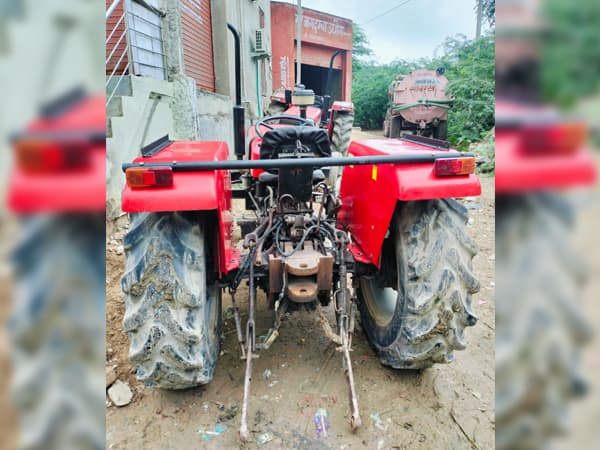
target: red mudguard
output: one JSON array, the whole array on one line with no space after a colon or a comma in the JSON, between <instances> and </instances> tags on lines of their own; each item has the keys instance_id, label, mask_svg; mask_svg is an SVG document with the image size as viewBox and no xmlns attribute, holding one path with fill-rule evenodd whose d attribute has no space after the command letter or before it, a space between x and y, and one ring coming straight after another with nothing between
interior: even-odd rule
<instances>
[{"instance_id":1,"label":"red mudguard","mask_svg":"<svg viewBox=\"0 0 600 450\"><path fill-rule=\"evenodd\" d=\"M239 251L232 246L232 236L233 216L231 212L231 177L228 171L189 172L173 172L173 185L165 188L132 188L125 186L122 197L122 210L129 213L140 212L199 211L213 211L217 212L218 222L213 225L219 226L218 258L218 269L221 275L239 267ZM227 160L229 153L227 144L223 142L208 142L173 142L156 154L150 157L137 157L133 163L150 162L173 162Z\"/></svg>"},{"instance_id":2,"label":"red mudguard","mask_svg":"<svg viewBox=\"0 0 600 450\"><path fill-rule=\"evenodd\" d=\"M469 196L475 196L481 194L481 187L478 178L474 175L435 177L433 170L433 163L398 165L386 164L382 165L348 166L343 169L340 194L342 206L338 214L338 220L351 233L353 242L350 249L357 261L379 267L382 245L398 201L407 201ZM403 140L393 139L378 140L374 139L351 142L348 153L352 156L383 155L402 153L411 154L426 153L447 153L447 151L439 150ZM450 149L459 156L461 154Z\"/></svg>"},{"instance_id":3,"label":"red mudguard","mask_svg":"<svg viewBox=\"0 0 600 450\"><path fill-rule=\"evenodd\" d=\"M16 214L76 212L100 212L105 210L105 188L106 176L105 165L106 159L104 142L98 141L89 149L90 155L89 165L78 170L65 172L29 173L15 164L10 171L6 202L8 209ZM103 134L106 128L105 95L86 98L63 114L52 118L40 118L29 125L23 134L34 133L90 133Z\"/></svg>"},{"instance_id":4,"label":"red mudguard","mask_svg":"<svg viewBox=\"0 0 600 450\"><path fill-rule=\"evenodd\" d=\"M559 189L580 186L587 186L594 183L596 178L595 162L592 153L586 149L567 154L527 155L518 151L518 143L519 137L518 132L497 132L496 145L496 176L495 189L496 193L511 194L540 190Z\"/></svg>"}]
</instances>

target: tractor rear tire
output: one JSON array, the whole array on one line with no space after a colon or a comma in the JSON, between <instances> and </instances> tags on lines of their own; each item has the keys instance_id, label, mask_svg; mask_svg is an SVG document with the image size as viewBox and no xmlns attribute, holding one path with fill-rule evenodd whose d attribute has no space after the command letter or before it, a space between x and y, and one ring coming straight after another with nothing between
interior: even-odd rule
<instances>
[{"instance_id":1,"label":"tractor rear tire","mask_svg":"<svg viewBox=\"0 0 600 450\"><path fill-rule=\"evenodd\" d=\"M580 360L581 348L591 339L592 329L583 314L579 300L587 272L580 258L568 245L573 212L564 200L553 194L530 194L498 201L497 212L496 244L499 254L496 263L498 290L496 306L496 444L498 449L524 448L547 448L550 438L566 431L568 405L575 398L585 393L586 385L581 375Z\"/></svg>"},{"instance_id":2,"label":"tractor rear tire","mask_svg":"<svg viewBox=\"0 0 600 450\"><path fill-rule=\"evenodd\" d=\"M467 348L464 333L466 327L475 325L477 319L472 310L471 295L479 291L480 285L471 270L471 260L478 250L477 245L466 233L467 210L453 199L405 202L396 209L383 250L381 268L374 276L364 276L360 278L358 292L362 326L381 363L397 369L421 369L429 367L436 363L450 363L454 358L453 351Z\"/></svg>"},{"instance_id":3,"label":"tractor rear tire","mask_svg":"<svg viewBox=\"0 0 600 450\"><path fill-rule=\"evenodd\" d=\"M130 229L124 240L125 258L125 273L121 282L125 297L125 313L123 325L130 338L129 360L137 363L137 378L147 386L168 389L184 389L208 383L212 380L219 352L221 317L221 293L213 267L214 261L211 254L212 243L208 241L208 229L200 213L167 212L163 213L144 213L132 214Z\"/></svg>"},{"instance_id":4,"label":"tractor rear tire","mask_svg":"<svg viewBox=\"0 0 600 450\"><path fill-rule=\"evenodd\" d=\"M338 152L345 156L347 152L350 143L354 117L354 112L338 111L332 111L334 114L334 119L332 136L331 141L332 152Z\"/></svg>"},{"instance_id":5,"label":"tractor rear tire","mask_svg":"<svg viewBox=\"0 0 600 450\"><path fill-rule=\"evenodd\" d=\"M390 126L389 137L394 138L400 138L401 136L402 130L403 120L401 116L395 116L397 117L392 116L390 119Z\"/></svg>"},{"instance_id":6,"label":"tractor rear tire","mask_svg":"<svg viewBox=\"0 0 600 450\"><path fill-rule=\"evenodd\" d=\"M20 449L61 448L104 448L105 442L105 370L105 331L104 322L105 298L105 217L99 214L61 215L40 215L30 216L22 221L19 241L11 257L14 274L12 310L7 323L12 363L12 380L11 393L20 423Z\"/></svg>"},{"instance_id":7,"label":"tractor rear tire","mask_svg":"<svg viewBox=\"0 0 600 450\"><path fill-rule=\"evenodd\" d=\"M446 121L439 121L438 125L433 129L433 138L446 141L447 140L448 132L448 122Z\"/></svg>"}]
</instances>

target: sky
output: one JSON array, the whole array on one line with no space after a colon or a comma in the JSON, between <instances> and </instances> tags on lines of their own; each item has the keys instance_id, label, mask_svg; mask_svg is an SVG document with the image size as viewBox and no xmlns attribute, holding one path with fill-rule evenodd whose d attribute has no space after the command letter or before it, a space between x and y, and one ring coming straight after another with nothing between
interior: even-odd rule
<instances>
[{"instance_id":1,"label":"sky","mask_svg":"<svg viewBox=\"0 0 600 450\"><path fill-rule=\"evenodd\" d=\"M463 34L470 38L474 37L476 29L476 15L474 10L475 0L331 0L302 0L302 6L347 18L362 26L369 40L369 46L375 54L373 59L381 63L386 63L396 59L417 59L421 57L432 57L447 36ZM402 3L406 3L376 20L370 20ZM297 4L297 0L282 0L290 3Z\"/></svg>"}]
</instances>

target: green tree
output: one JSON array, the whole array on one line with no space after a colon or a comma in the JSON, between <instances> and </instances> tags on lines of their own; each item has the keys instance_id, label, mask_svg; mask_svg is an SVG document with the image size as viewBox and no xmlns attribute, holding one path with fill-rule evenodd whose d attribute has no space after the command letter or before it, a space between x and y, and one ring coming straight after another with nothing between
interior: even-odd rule
<instances>
[{"instance_id":1,"label":"green tree","mask_svg":"<svg viewBox=\"0 0 600 450\"><path fill-rule=\"evenodd\" d=\"M546 0L543 4L543 14L547 26L541 48L541 89L543 97L547 100L568 107L581 98L597 92L600 87L598 74L600 73L600 33L598 33L598 24L600 20L600 3L595 0L583 0L575 2L569 2L561 0Z\"/></svg>"},{"instance_id":2,"label":"green tree","mask_svg":"<svg viewBox=\"0 0 600 450\"><path fill-rule=\"evenodd\" d=\"M470 143L479 141L487 131L494 127L495 119L495 43L493 35L488 35L476 40L472 41L463 36L447 39L443 45L444 53L437 63L446 68L446 74L449 81L447 92L454 97L454 104L449 113L448 125L450 143L466 150Z\"/></svg>"},{"instance_id":3,"label":"green tree","mask_svg":"<svg viewBox=\"0 0 600 450\"><path fill-rule=\"evenodd\" d=\"M355 69L369 57L373 55L373 51L369 47L369 42L365 32L363 28L354 22L352 30L352 56L353 70Z\"/></svg>"},{"instance_id":4,"label":"green tree","mask_svg":"<svg viewBox=\"0 0 600 450\"><path fill-rule=\"evenodd\" d=\"M447 39L441 46L442 56L432 59L424 58L412 61L398 60L388 64L379 64L372 62L360 62L353 73L353 83L352 98L355 105L355 123L366 129L375 129L382 128L388 104L388 90L391 82L397 75L409 73L418 68L434 69L444 67L449 80L448 91L454 98L454 104L449 113L449 139L452 144L465 150L473 142L479 141L494 125L495 86L494 81L495 61L493 36L489 35L474 41L468 40L463 36Z\"/></svg>"}]
</instances>

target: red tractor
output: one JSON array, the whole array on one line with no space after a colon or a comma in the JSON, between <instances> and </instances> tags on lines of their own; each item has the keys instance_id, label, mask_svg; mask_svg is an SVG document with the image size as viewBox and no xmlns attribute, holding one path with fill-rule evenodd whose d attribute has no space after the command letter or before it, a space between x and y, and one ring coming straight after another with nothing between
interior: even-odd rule
<instances>
[{"instance_id":1,"label":"red tractor","mask_svg":"<svg viewBox=\"0 0 600 450\"><path fill-rule=\"evenodd\" d=\"M345 155L350 143L354 117L354 107L352 102L338 101L332 101L331 90L331 82L335 58L341 54L342 50L337 50L331 55L325 90L326 94L322 96L316 95L310 89L306 90L304 85L296 85L293 90L285 89L278 89L271 97L271 102L266 112L268 116L290 115L297 116L305 113L305 118L311 119L317 127L326 128L330 142L332 151L335 156Z\"/></svg>"},{"instance_id":2,"label":"red tractor","mask_svg":"<svg viewBox=\"0 0 600 450\"><path fill-rule=\"evenodd\" d=\"M250 129L251 140L246 154L240 134L236 142L237 160L228 160L229 152L225 142L172 142L165 138L142 149L142 155L124 166L127 183L123 193L122 210L130 214L131 227L125 238L126 267L122 281L126 309L123 324L130 337L130 358L137 363L137 377L147 385L170 389L181 389L211 382L219 353L222 289L231 293L240 352L246 366L240 437L249 439L247 421L253 356L274 344L286 312L306 308L318 313L325 335L339 346L350 391L350 424L353 431L361 425L350 356L357 309L368 338L383 364L400 369L417 369L454 360L454 351L466 348L464 329L477 323L470 298L480 287L470 267L478 245L466 234L467 210L451 197L480 195L473 154L454 151L437 141L419 136L397 140L367 140L350 143L348 156L333 158L327 132L306 116L300 104L296 115L264 117ZM244 252L240 252L232 243L232 198L244 199L257 218L241 222ZM263 290L274 320L264 339L257 340L255 322L257 289ZM241 281L248 281L248 320L243 328L236 293ZM322 168L343 167L339 195L326 181ZM336 324L331 325L323 311L328 307L335 311ZM243 129L243 113L236 112L236 130ZM237 62L237 102L239 106L239 58ZM231 190L234 183L241 183L242 189ZM238 33L230 26L238 45Z\"/></svg>"}]
</instances>

